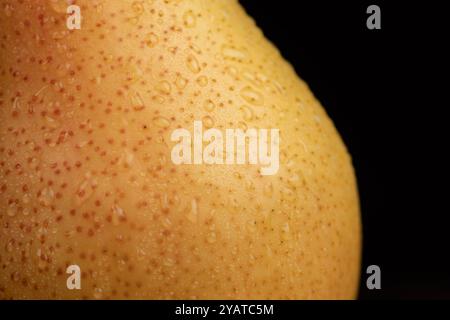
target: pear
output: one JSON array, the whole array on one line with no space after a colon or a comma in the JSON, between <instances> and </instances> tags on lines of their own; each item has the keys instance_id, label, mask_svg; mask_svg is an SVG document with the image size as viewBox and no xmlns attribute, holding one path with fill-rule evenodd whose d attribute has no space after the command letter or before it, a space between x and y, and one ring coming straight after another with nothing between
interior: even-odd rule
<instances>
[{"instance_id":1,"label":"pear","mask_svg":"<svg viewBox=\"0 0 450 320\"><path fill-rule=\"evenodd\" d=\"M360 271L361 231L357 187L350 157L334 126L318 100L235 0L166 0L136 1L124 0L30 1L2 0L0 10L0 299L348 299L356 297ZM208 151L213 160L188 163L173 161L173 151L179 141L172 139L174 131L183 129L194 137L193 125L199 122L210 134L210 142L200 135L200 150ZM233 157L239 150L212 145L215 137L226 136L227 128L242 133L257 132L256 149L252 151L251 134L242 139L247 156L242 162ZM264 154L279 157L279 166L269 174L262 174ZM68 4L80 7L79 28L71 28L76 10L66 11ZM274 138L257 133L272 131L280 134L278 144L272 144Z\"/></svg>"}]
</instances>

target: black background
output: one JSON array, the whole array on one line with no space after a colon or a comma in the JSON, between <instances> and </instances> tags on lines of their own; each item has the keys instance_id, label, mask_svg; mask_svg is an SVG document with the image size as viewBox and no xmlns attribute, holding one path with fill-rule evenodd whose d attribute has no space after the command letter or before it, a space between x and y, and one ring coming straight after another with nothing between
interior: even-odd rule
<instances>
[{"instance_id":1,"label":"black background","mask_svg":"<svg viewBox=\"0 0 450 320\"><path fill-rule=\"evenodd\" d=\"M439 100L438 95L445 92L448 82L442 65L436 62L442 53L438 45L448 40L448 33L443 32L444 17L438 16L446 11L440 4L429 2L415 4L408 1L292 1L286 0L270 1L240 0L242 4L271 41L278 47L285 58L292 63L297 72L309 85L335 123L353 158L359 185L363 225L363 255L360 299L450 298L450 265L448 261L449 227L445 217L450 213L446 206L437 205L444 200L448 185L437 188L437 180L443 180L443 157L439 154L445 147L445 143L439 143L446 131L439 113L448 106L448 100ZM368 290L365 286L367 265L380 265L382 290ZM370 30L366 28L367 6L377 4L381 9L382 30Z\"/></svg>"}]
</instances>

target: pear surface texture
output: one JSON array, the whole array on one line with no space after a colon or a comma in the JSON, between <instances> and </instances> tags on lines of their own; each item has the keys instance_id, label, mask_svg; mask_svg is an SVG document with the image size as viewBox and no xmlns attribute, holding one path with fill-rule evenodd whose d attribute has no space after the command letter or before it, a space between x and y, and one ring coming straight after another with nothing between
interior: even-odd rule
<instances>
[{"instance_id":1,"label":"pear surface texture","mask_svg":"<svg viewBox=\"0 0 450 320\"><path fill-rule=\"evenodd\" d=\"M0 0L0 299L351 299L356 297L360 274L361 232L358 192L351 159L334 125L310 90L235 0L106 0L55 1ZM190 163L175 163L172 153L178 142L172 138L177 129L186 129L194 139L194 123L202 125L203 139L206 132L225 133L228 128L268 133L268 151L275 152L271 130L279 132L279 165L269 174L261 174L267 164L249 162L251 151L244 163ZM81 15L80 28L69 28L68 4L77 6ZM208 149L206 140L200 142L204 156Z\"/></svg>"}]
</instances>

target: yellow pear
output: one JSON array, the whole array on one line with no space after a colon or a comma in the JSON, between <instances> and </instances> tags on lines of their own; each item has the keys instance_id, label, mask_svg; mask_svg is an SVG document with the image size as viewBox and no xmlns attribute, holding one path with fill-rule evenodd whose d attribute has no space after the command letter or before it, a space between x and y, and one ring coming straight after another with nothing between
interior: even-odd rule
<instances>
[{"instance_id":1,"label":"yellow pear","mask_svg":"<svg viewBox=\"0 0 450 320\"><path fill-rule=\"evenodd\" d=\"M347 299L356 297L360 270L361 232L357 189L350 157L330 119L309 89L236 1L202 0L92 0L62 1L0 0L0 299L41 299ZM192 144L199 143L202 150L191 149L193 153L207 153L205 132L226 135L227 129L261 133L255 138L261 143L264 132L279 132L279 167L263 175L264 162L249 150L245 162L209 162L202 158L196 163L174 161L175 131L192 133ZM218 147L210 156L217 160L220 155L233 157L239 150ZM201 124L203 136L195 138L195 124ZM272 142L272 156L277 151ZM258 144L259 157L263 148Z\"/></svg>"}]
</instances>

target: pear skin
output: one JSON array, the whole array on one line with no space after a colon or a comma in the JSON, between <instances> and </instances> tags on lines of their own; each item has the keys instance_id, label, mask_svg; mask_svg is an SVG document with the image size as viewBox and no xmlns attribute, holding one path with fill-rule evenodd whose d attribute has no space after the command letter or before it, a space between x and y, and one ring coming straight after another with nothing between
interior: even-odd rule
<instances>
[{"instance_id":1,"label":"pear skin","mask_svg":"<svg viewBox=\"0 0 450 320\"><path fill-rule=\"evenodd\" d=\"M0 0L0 299L350 299L356 297L360 271L361 233L358 193L351 159L337 131L318 100L236 1L200 0L184 1L76 0L82 16L81 29L68 30L67 1ZM280 129L279 169L274 175L261 175L261 166L249 164L197 165L175 165L171 159L172 132L180 127L192 131L193 121L202 121L204 128ZM70 289L68 266L80 266L81 289Z\"/></svg>"}]
</instances>

